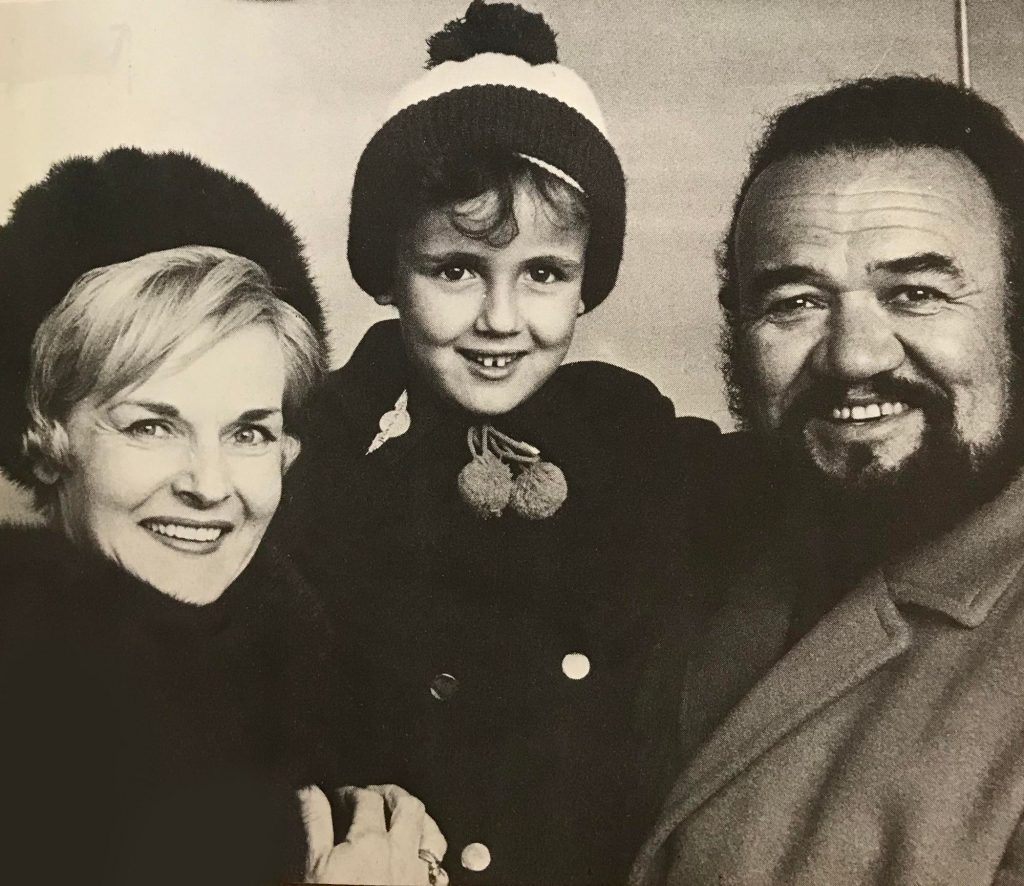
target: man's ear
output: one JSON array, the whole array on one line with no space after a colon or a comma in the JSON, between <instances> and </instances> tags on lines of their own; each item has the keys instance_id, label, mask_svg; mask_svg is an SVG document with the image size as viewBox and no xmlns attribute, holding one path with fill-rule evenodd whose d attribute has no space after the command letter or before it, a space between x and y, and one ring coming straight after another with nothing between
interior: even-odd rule
<instances>
[{"instance_id":1,"label":"man's ear","mask_svg":"<svg viewBox=\"0 0 1024 886\"><path fill-rule=\"evenodd\" d=\"M577 317L582 316L586 310L586 306L581 297L577 306L576 313Z\"/></svg>"},{"instance_id":2,"label":"man's ear","mask_svg":"<svg viewBox=\"0 0 1024 886\"><path fill-rule=\"evenodd\" d=\"M377 304L383 306L394 304L394 298L392 293L389 291L387 292L379 293L373 297Z\"/></svg>"},{"instance_id":3,"label":"man's ear","mask_svg":"<svg viewBox=\"0 0 1024 886\"><path fill-rule=\"evenodd\" d=\"M297 438L285 433L282 438L282 475L288 471L300 453L301 449L301 443Z\"/></svg>"}]
</instances>

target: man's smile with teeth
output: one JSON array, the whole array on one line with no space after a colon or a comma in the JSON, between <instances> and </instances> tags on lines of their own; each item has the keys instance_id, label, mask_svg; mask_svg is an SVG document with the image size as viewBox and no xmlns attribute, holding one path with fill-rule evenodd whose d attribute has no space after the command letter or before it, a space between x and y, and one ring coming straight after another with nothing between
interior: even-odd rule
<instances>
[{"instance_id":1,"label":"man's smile with teeth","mask_svg":"<svg viewBox=\"0 0 1024 886\"><path fill-rule=\"evenodd\" d=\"M910 408L905 402L875 402L868 404L861 404L850 406L834 407L831 412L831 418L836 421L850 421L854 422L874 420L885 417L902 414Z\"/></svg>"},{"instance_id":2,"label":"man's smile with teeth","mask_svg":"<svg viewBox=\"0 0 1024 886\"><path fill-rule=\"evenodd\" d=\"M151 521L143 521L142 525L151 532L171 538L186 541L207 543L217 541L228 531L225 527L217 526L197 526Z\"/></svg>"}]
</instances>

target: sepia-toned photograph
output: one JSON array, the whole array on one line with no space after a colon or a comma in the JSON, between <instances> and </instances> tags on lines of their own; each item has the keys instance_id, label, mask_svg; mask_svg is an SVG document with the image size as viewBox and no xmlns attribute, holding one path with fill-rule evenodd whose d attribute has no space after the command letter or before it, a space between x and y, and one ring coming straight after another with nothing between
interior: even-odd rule
<instances>
[{"instance_id":1,"label":"sepia-toned photograph","mask_svg":"<svg viewBox=\"0 0 1024 886\"><path fill-rule=\"evenodd\" d=\"M0 0L0 806L0 883L102 886L266 886L303 883L387 886L1024 886L1024 0Z\"/></svg>"}]
</instances>

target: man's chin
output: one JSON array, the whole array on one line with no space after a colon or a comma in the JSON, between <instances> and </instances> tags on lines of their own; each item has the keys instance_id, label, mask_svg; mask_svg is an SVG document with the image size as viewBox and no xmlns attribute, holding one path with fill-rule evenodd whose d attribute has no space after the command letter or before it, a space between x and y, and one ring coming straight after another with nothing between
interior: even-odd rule
<instances>
[{"instance_id":1,"label":"man's chin","mask_svg":"<svg viewBox=\"0 0 1024 886\"><path fill-rule=\"evenodd\" d=\"M840 420L829 417L812 417L803 423L798 434L809 458L823 476L836 483L846 483L861 487L877 484L890 488L907 467L921 458L922 450L929 448L929 428L921 409L911 409L900 414L860 421Z\"/></svg>"},{"instance_id":2,"label":"man's chin","mask_svg":"<svg viewBox=\"0 0 1024 886\"><path fill-rule=\"evenodd\" d=\"M872 489L891 490L899 487L902 479L913 473L912 469L918 455L917 450L897 456L890 452L880 452L868 444L852 444L839 449L807 445L805 455L815 471L828 485L860 492L868 491Z\"/></svg>"},{"instance_id":3,"label":"man's chin","mask_svg":"<svg viewBox=\"0 0 1024 886\"><path fill-rule=\"evenodd\" d=\"M874 536L874 544L880 554L892 553L935 536L947 530L977 506L990 499L1008 482L1007 466L991 452L980 458L953 435L932 428L923 437L919 446L908 452L858 443L839 448L814 446L812 439L804 439L797 461L822 505L829 511Z\"/></svg>"}]
</instances>

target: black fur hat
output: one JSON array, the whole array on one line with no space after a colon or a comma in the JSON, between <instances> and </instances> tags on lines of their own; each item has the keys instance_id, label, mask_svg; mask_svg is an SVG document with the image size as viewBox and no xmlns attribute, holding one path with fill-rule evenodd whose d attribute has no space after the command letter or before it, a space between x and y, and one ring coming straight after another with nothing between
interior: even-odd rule
<instances>
[{"instance_id":1,"label":"black fur hat","mask_svg":"<svg viewBox=\"0 0 1024 886\"><path fill-rule=\"evenodd\" d=\"M126 261L150 252L190 245L216 246L254 261L266 270L279 296L300 311L325 338L325 320L300 242L291 224L249 186L185 153L151 153L124 147L105 152L100 158L73 157L53 165L43 180L24 191L15 202L6 224L0 227L0 306L4 319L0 333L0 408L4 417L0 430L0 469L15 481L30 484L29 469L21 454L21 438L28 421L25 399L31 341L44 316L64 297L76 279L90 269Z\"/></svg>"}]
</instances>

